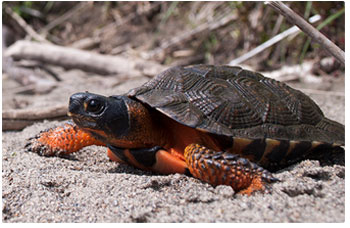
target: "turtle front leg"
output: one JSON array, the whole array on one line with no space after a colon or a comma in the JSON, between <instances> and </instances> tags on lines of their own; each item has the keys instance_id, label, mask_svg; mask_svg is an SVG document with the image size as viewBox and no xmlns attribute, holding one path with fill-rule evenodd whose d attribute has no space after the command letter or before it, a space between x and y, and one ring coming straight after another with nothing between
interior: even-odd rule
<instances>
[{"instance_id":1,"label":"turtle front leg","mask_svg":"<svg viewBox=\"0 0 350 228\"><path fill-rule=\"evenodd\" d=\"M211 184L215 186L220 185L230 185L236 192L249 195L254 192L264 190L267 183L271 183L277 181L278 179L273 177L271 173L246 159L241 157L238 155L225 152L217 152L197 144L191 144L185 148L185 159L190 171L193 176Z\"/></svg>"},{"instance_id":2,"label":"turtle front leg","mask_svg":"<svg viewBox=\"0 0 350 228\"><path fill-rule=\"evenodd\" d=\"M29 151L37 153L40 155L49 156L54 156L72 153L77 151L84 147L92 145L105 145L100 141L96 139L89 133L83 130L76 125L72 123L65 123L65 125L54 128L48 129L29 139L30 141L26 144L25 148Z\"/></svg>"}]
</instances>

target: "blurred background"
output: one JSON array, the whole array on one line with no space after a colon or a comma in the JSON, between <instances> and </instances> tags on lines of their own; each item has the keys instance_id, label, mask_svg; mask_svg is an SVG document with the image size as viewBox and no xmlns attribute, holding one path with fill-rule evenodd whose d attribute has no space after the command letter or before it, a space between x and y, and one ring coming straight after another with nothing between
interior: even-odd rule
<instances>
[{"instance_id":1,"label":"blurred background","mask_svg":"<svg viewBox=\"0 0 350 228\"><path fill-rule=\"evenodd\" d=\"M161 64L169 66L203 63L210 64L225 64L251 50L292 26L287 20L262 2L51 2L38 2L25 1L21 2L3 2L3 27L6 26L6 46L17 40L25 38L28 34L4 11L4 7L8 7L17 14L40 35L54 44L79 48L105 54L117 55L124 54L154 60ZM318 44L309 42L307 36L302 33L295 33L243 63L257 70L270 70L278 68L285 64L299 64L305 59L318 61L325 57L329 56ZM320 31L344 51L345 44L344 1L310 2L286 2L287 5L304 18L308 18L316 14L321 15L321 20L314 24L315 28L321 25Z\"/></svg>"}]
</instances>

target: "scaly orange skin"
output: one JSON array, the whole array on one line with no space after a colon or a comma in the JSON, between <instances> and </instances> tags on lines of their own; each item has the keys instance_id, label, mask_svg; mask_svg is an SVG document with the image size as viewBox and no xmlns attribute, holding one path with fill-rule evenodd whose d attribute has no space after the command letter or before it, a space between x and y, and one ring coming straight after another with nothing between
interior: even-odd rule
<instances>
[{"instance_id":1,"label":"scaly orange skin","mask_svg":"<svg viewBox=\"0 0 350 228\"><path fill-rule=\"evenodd\" d=\"M220 154L212 150L196 144L191 144L185 148L185 158L189 167L191 174L195 177L211 184L215 186L220 185L229 185L236 191L240 191L238 193L250 195L252 192L265 189L263 178L263 171L261 168L252 166L251 163L241 164L239 159L232 159L232 154L226 154L224 153Z\"/></svg>"},{"instance_id":2,"label":"scaly orange skin","mask_svg":"<svg viewBox=\"0 0 350 228\"><path fill-rule=\"evenodd\" d=\"M85 131L73 124L66 123L62 126L55 128L50 129L41 132L36 136L30 139L30 143L26 145L32 147L29 149L36 152L41 155L48 156L68 154L79 150L84 147L92 145L96 145L105 146L105 144L95 138L89 133Z\"/></svg>"}]
</instances>

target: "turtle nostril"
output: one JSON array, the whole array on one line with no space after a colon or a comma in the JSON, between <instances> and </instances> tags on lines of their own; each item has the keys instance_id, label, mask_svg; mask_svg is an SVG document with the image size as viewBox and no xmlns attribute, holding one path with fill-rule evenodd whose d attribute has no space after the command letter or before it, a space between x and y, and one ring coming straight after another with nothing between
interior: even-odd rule
<instances>
[{"instance_id":1,"label":"turtle nostril","mask_svg":"<svg viewBox=\"0 0 350 228\"><path fill-rule=\"evenodd\" d=\"M78 113L82 106L85 98L86 98L86 94L84 93L76 93L72 95L69 100L69 112L74 114Z\"/></svg>"},{"instance_id":2,"label":"turtle nostril","mask_svg":"<svg viewBox=\"0 0 350 228\"><path fill-rule=\"evenodd\" d=\"M75 114L79 112L77 111L79 111L82 104L78 101L80 100L74 100L70 99L69 108L69 112Z\"/></svg>"}]
</instances>

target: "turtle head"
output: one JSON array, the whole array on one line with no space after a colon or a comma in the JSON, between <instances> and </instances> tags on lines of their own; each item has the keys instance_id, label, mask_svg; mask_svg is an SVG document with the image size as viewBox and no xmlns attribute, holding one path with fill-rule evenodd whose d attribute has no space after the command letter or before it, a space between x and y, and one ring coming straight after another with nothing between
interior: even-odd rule
<instances>
[{"instance_id":1,"label":"turtle head","mask_svg":"<svg viewBox=\"0 0 350 228\"><path fill-rule=\"evenodd\" d=\"M77 93L73 94L70 98L68 115L72 117L73 120L80 128L85 129L94 133L100 135L100 137L109 136L113 135L118 137L127 134L129 130L129 118L128 109L126 103L126 99L130 98L123 96L112 96L108 97L91 93L86 92L84 93Z\"/></svg>"}]
</instances>

